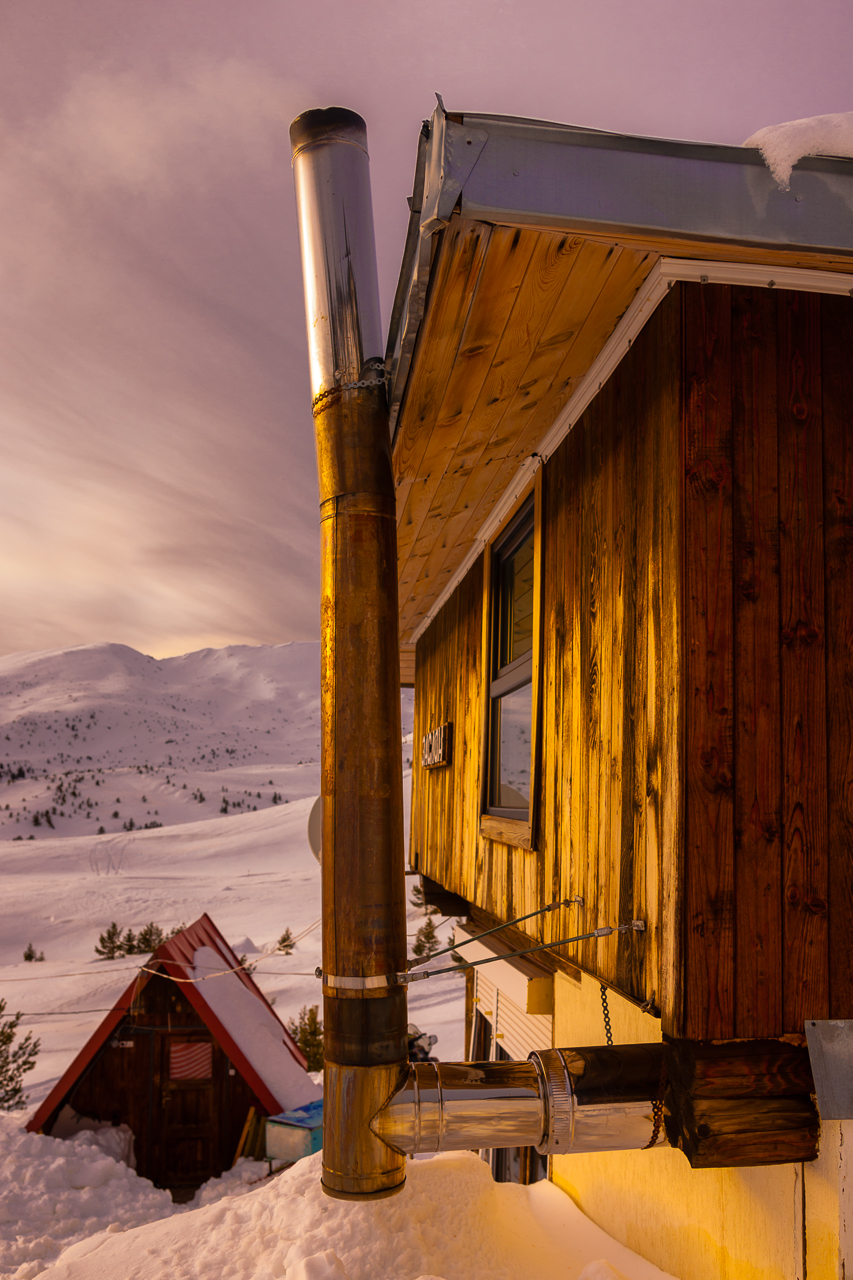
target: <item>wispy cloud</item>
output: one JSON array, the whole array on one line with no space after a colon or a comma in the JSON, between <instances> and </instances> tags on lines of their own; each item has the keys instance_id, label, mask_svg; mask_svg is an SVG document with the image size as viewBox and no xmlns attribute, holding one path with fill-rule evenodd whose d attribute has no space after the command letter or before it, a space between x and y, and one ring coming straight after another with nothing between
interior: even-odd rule
<instances>
[{"instance_id":1,"label":"wispy cloud","mask_svg":"<svg viewBox=\"0 0 853 1280\"><path fill-rule=\"evenodd\" d=\"M52 115L0 131L0 438L6 442L5 495L0 507L0 648L5 651L103 638L167 650L213 636L223 641L301 638L317 633L316 494L304 481L312 470L313 444L305 367L298 266L280 245L295 234L286 127L301 102L300 91L246 61L197 61L167 81L131 72L80 75Z\"/></svg>"}]
</instances>

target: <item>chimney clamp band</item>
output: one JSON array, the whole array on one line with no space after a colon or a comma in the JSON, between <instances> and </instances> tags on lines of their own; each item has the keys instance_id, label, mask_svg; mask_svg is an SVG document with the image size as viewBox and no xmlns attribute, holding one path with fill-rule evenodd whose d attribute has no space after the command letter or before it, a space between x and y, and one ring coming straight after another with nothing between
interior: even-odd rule
<instances>
[{"instance_id":1,"label":"chimney clamp band","mask_svg":"<svg viewBox=\"0 0 853 1280\"><path fill-rule=\"evenodd\" d=\"M333 989L354 990L370 990L390 987L397 984L397 975L380 975L364 977L350 976L341 976L324 973L322 969L318 967L315 971L315 976L322 979L325 986Z\"/></svg>"}]
</instances>

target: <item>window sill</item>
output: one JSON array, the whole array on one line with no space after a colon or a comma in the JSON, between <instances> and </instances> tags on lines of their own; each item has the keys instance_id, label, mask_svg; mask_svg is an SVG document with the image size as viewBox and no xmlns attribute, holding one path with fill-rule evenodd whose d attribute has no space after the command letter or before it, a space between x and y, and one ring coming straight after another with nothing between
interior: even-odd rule
<instances>
[{"instance_id":1,"label":"window sill","mask_svg":"<svg viewBox=\"0 0 853 1280\"><path fill-rule=\"evenodd\" d=\"M532 827L529 821L502 817L490 814L482 814L480 820L480 836L527 850L532 850Z\"/></svg>"}]
</instances>

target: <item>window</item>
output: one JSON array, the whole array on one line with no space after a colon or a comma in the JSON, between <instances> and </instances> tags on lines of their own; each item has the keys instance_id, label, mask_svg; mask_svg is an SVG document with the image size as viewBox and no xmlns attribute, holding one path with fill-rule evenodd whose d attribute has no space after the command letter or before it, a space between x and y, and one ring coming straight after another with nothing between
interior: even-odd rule
<instances>
[{"instance_id":1,"label":"window","mask_svg":"<svg viewBox=\"0 0 853 1280\"><path fill-rule=\"evenodd\" d=\"M212 1043L205 1041L193 1040L184 1042L171 1041L169 1048L169 1079L174 1080L204 1080L212 1078Z\"/></svg>"},{"instance_id":2,"label":"window","mask_svg":"<svg viewBox=\"0 0 853 1280\"><path fill-rule=\"evenodd\" d=\"M491 664L489 689L488 766L486 813L501 818L530 822L534 727L534 688L536 565L534 506L532 499L523 509L492 551Z\"/></svg>"}]
</instances>

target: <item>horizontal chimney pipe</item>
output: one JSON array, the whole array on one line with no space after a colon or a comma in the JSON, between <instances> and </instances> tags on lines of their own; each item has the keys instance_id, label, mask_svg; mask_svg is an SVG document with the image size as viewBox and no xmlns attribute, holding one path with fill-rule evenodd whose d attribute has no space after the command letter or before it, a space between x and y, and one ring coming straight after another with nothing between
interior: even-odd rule
<instances>
[{"instance_id":1,"label":"horizontal chimney pipe","mask_svg":"<svg viewBox=\"0 0 853 1280\"><path fill-rule=\"evenodd\" d=\"M504 1061L456 1064L412 1063L397 1092L371 1120L371 1130L387 1144L408 1155L458 1150L532 1146L541 1154L640 1149L667 1143L662 1122L654 1113L660 1089L665 1046L654 1044L584 1049L556 1049L534 1052L526 1062Z\"/></svg>"}]
</instances>

